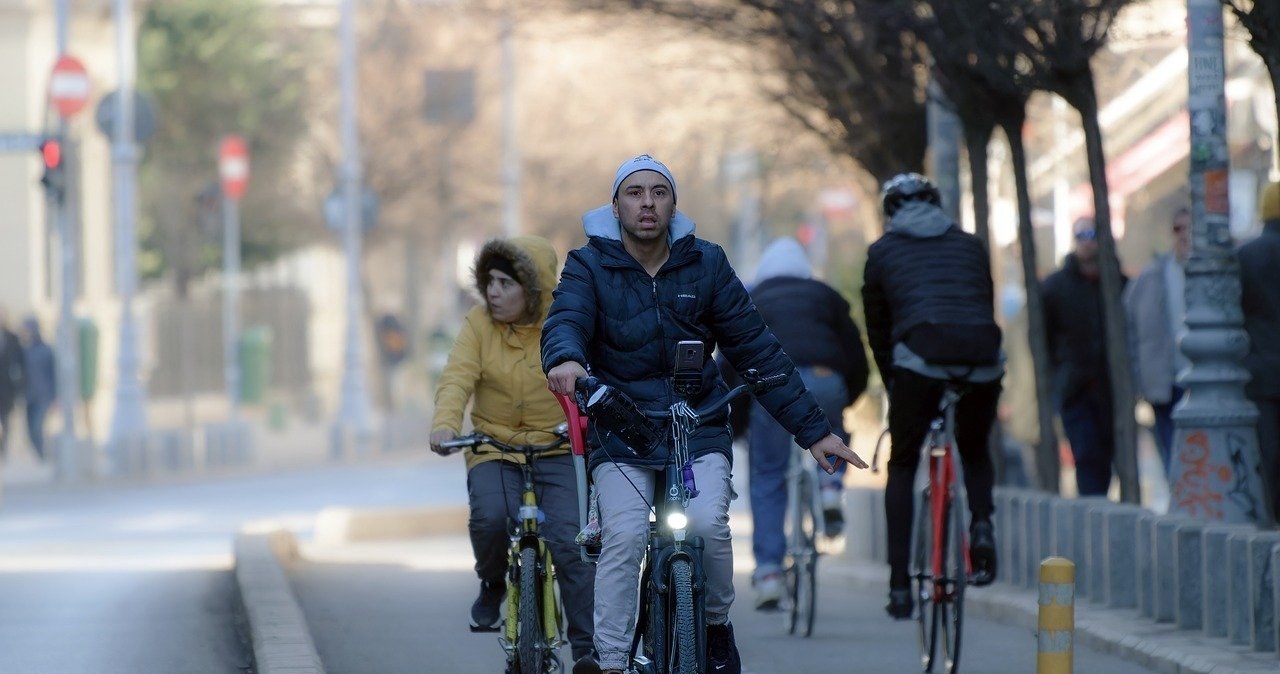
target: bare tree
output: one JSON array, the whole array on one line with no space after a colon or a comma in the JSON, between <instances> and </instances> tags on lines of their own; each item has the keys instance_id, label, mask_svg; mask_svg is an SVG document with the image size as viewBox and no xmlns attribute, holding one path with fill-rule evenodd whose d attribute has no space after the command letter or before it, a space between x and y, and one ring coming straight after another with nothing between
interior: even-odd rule
<instances>
[{"instance_id":1,"label":"bare tree","mask_svg":"<svg viewBox=\"0 0 1280 674\"><path fill-rule=\"evenodd\" d=\"M1280 3L1273 0L1222 0L1223 4L1231 10L1249 34L1249 44L1262 59L1266 66L1270 75L1278 118L1280 118Z\"/></svg>"},{"instance_id":2,"label":"bare tree","mask_svg":"<svg viewBox=\"0 0 1280 674\"><path fill-rule=\"evenodd\" d=\"M828 143L832 150L848 155L879 183L902 171L922 172L927 140L925 121L925 86L928 74L920 61L915 36L898 21L887 21L901 11L874 0L831 2L823 0L565 0L571 8L618 12L641 10L673 18L710 31L724 40L764 46L774 56L772 77L762 77L761 85L772 100Z\"/></svg>"}]
</instances>

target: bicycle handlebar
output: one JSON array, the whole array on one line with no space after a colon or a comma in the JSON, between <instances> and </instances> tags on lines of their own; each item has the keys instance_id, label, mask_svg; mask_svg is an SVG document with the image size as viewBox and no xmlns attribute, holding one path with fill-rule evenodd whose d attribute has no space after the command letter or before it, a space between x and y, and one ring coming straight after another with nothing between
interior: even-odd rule
<instances>
[{"instance_id":1,"label":"bicycle handlebar","mask_svg":"<svg viewBox=\"0 0 1280 674\"><path fill-rule=\"evenodd\" d=\"M753 368L742 373L743 382L724 394L696 408L693 413L698 416L705 416L721 408L742 394L749 391L754 394L761 394L784 384L789 377L786 373L764 376ZM601 385L597 378L589 376L578 379L576 389L580 409L586 410L586 399ZM671 410L640 410L646 418L662 420L671 418Z\"/></svg>"},{"instance_id":2,"label":"bicycle handlebar","mask_svg":"<svg viewBox=\"0 0 1280 674\"><path fill-rule=\"evenodd\" d=\"M529 444L521 445L513 445L501 442L488 435L476 433L459 437L439 443L440 448L454 451L486 445L491 445L504 453L514 453L530 455L564 447L567 440L567 432L557 431L555 440L547 443L534 445Z\"/></svg>"}]
</instances>

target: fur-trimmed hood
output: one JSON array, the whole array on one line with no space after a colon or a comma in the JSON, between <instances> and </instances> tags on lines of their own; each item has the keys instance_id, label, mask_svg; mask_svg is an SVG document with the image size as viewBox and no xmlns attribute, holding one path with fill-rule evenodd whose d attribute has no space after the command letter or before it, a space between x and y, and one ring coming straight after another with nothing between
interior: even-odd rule
<instances>
[{"instance_id":1,"label":"fur-trimmed hood","mask_svg":"<svg viewBox=\"0 0 1280 674\"><path fill-rule=\"evenodd\" d=\"M552 300L552 292L556 283L557 259L555 249L547 239L535 236L521 236L508 239L497 239L487 242L478 254L473 272L473 278L481 298L484 298L489 280L488 267L491 260L496 256L507 258L516 273L516 279L523 287L528 305L535 308L535 323L540 324L546 316Z\"/></svg>"}]
</instances>

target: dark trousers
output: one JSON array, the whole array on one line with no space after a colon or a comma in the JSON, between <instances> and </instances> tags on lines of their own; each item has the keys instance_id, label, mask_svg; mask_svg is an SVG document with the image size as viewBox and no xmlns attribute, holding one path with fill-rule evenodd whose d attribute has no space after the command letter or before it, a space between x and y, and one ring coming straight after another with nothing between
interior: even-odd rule
<instances>
[{"instance_id":1,"label":"dark trousers","mask_svg":"<svg viewBox=\"0 0 1280 674\"><path fill-rule=\"evenodd\" d=\"M1099 389L1089 389L1069 402L1061 404L1059 411L1063 428L1069 442L1075 465L1078 496L1105 496L1110 486L1114 453L1114 414L1109 393Z\"/></svg>"},{"instance_id":2,"label":"dark trousers","mask_svg":"<svg viewBox=\"0 0 1280 674\"><path fill-rule=\"evenodd\" d=\"M45 458L44 448L45 444L45 436L44 429L45 419L50 406L50 402L34 402L28 401L26 407L27 428L29 437L38 459L43 462Z\"/></svg>"},{"instance_id":3,"label":"dark trousers","mask_svg":"<svg viewBox=\"0 0 1280 674\"><path fill-rule=\"evenodd\" d=\"M1154 422L1152 432L1160 459L1167 479L1170 470L1172 449L1175 424L1172 418L1172 410L1181 399L1185 392L1182 388L1175 386L1172 390L1171 400L1167 403L1152 403Z\"/></svg>"},{"instance_id":4,"label":"dark trousers","mask_svg":"<svg viewBox=\"0 0 1280 674\"><path fill-rule=\"evenodd\" d=\"M13 402L5 401L0 401L0 458L4 458L7 452L10 436L12 432L11 419L12 410L14 406Z\"/></svg>"},{"instance_id":5,"label":"dark trousers","mask_svg":"<svg viewBox=\"0 0 1280 674\"><path fill-rule=\"evenodd\" d=\"M1254 398L1253 400L1259 411L1257 426L1258 442L1264 488L1271 500L1273 517L1280 522L1280 398Z\"/></svg>"},{"instance_id":6,"label":"dark trousers","mask_svg":"<svg viewBox=\"0 0 1280 674\"><path fill-rule=\"evenodd\" d=\"M913 485L922 447L932 420L938 416L938 408L946 382L896 367L890 397L889 424L891 448L885 494L889 561L891 569L890 587L900 588L908 585L908 567L914 506ZM970 511L974 519L989 518L994 510L992 493L993 470L987 445L1002 384L997 380L989 383L971 384L956 406L956 441L961 460Z\"/></svg>"},{"instance_id":7,"label":"dark trousers","mask_svg":"<svg viewBox=\"0 0 1280 674\"><path fill-rule=\"evenodd\" d=\"M571 456L564 455L538 459L535 463L535 491L546 518L539 528L550 549L567 618L567 634L575 660L591 653L593 646L594 567L582 560L575 538L579 529L577 491ZM468 490L470 505L469 533L476 560L475 569L480 579L487 581L504 581L508 566L509 532L517 516L523 493L522 475L519 466L503 461L487 461L468 470Z\"/></svg>"}]
</instances>

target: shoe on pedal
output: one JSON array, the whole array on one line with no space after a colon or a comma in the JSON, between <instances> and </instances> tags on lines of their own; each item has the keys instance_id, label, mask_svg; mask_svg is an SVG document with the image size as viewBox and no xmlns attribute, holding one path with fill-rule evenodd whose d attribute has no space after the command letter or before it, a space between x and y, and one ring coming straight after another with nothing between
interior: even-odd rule
<instances>
[{"instance_id":1,"label":"shoe on pedal","mask_svg":"<svg viewBox=\"0 0 1280 674\"><path fill-rule=\"evenodd\" d=\"M779 573L771 573L761 576L755 583L756 596L755 609L762 611L773 611L779 607L783 592L783 576Z\"/></svg>"},{"instance_id":2,"label":"shoe on pedal","mask_svg":"<svg viewBox=\"0 0 1280 674\"><path fill-rule=\"evenodd\" d=\"M741 661L734 637L733 626L728 623L720 625L707 625L706 629L707 641L707 661L709 674L741 674Z\"/></svg>"},{"instance_id":3,"label":"shoe on pedal","mask_svg":"<svg viewBox=\"0 0 1280 674\"><path fill-rule=\"evenodd\" d=\"M471 609L472 629L492 629L500 620L500 608L506 592L506 585L504 580L500 579L496 581L482 581L479 594Z\"/></svg>"},{"instance_id":4,"label":"shoe on pedal","mask_svg":"<svg viewBox=\"0 0 1280 674\"><path fill-rule=\"evenodd\" d=\"M973 572L973 585L978 586L990 585L997 577L997 557L994 536L994 528L989 518L974 519L970 529L970 556Z\"/></svg>"},{"instance_id":5,"label":"shoe on pedal","mask_svg":"<svg viewBox=\"0 0 1280 674\"><path fill-rule=\"evenodd\" d=\"M838 536L843 532L844 520L842 497L842 490L837 487L823 487L820 491L821 501L823 512L823 534L831 539Z\"/></svg>"},{"instance_id":6,"label":"shoe on pedal","mask_svg":"<svg viewBox=\"0 0 1280 674\"><path fill-rule=\"evenodd\" d=\"M600 666L592 655L587 655L575 660L570 674L603 674Z\"/></svg>"},{"instance_id":7,"label":"shoe on pedal","mask_svg":"<svg viewBox=\"0 0 1280 674\"><path fill-rule=\"evenodd\" d=\"M906 620L911 618L913 613L914 603L912 593L908 587L903 589L891 589L889 593L889 599L885 608L888 614L895 620Z\"/></svg>"}]
</instances>

